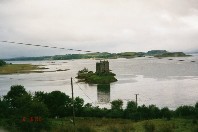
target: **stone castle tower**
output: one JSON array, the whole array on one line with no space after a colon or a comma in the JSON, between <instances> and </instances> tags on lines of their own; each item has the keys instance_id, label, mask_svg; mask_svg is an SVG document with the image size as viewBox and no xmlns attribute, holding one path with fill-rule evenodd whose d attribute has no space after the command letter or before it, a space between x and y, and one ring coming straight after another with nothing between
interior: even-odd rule
<instances>
[{"instance_id":1,"label":"stone castle tower","mask_svg":"<svg viewBox=\"0 0 198 132\"><path fill-rule=\"evenodd\" d=\"M96 73L105 73L109 72L109 62L104 60L104 61L97 62L96 65Z\"/></svg>"}]
</instances>

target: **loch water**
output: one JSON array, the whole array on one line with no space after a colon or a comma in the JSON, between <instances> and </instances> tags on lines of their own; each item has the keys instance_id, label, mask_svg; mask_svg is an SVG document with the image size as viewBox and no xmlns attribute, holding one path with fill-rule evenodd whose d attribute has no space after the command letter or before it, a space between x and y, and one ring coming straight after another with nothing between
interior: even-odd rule
<instances>
[{"instance_id":1,"label":"loch water","mask_svg":"<svg viewBox=\"0 0 198 132\"><path fill-rule=\"evenodd\" d=\"M38 65L42 65L41 67L50 68L43 71L48 71L50 72L38 73L18 74L4 75L0 75L0 96L6 95L12 85L23 85L27 91L34 93L34 91L39 91L50 92L56 90L62 91L71 97L71 77L73 78L74 86L74 96L77 97L78 96L84 99L85 103L91 103L97 106L110 108L110 101L120 99L124 101L124 105L126 105L126 102L131 100L135 101L135 94L139 94L138 97L138 106L143 104L147 105L154 104L161 108L166 106L172 109L182 105L194 105L198 100L198 56L191 56L193 57L189 57L159 58L153 58L145 57L129 59L109 59L110 68L116 75L118 81L109 85L91 85L81 82L75 79L77 72L85 67L90 70L95 71L96 64L99 60L88 59L72 60L50 61L14 61L9 63L19 64L21 63ZM66 71L56 71L60 69L63 70L70 69Z\"/></svg>"}]
</instances>

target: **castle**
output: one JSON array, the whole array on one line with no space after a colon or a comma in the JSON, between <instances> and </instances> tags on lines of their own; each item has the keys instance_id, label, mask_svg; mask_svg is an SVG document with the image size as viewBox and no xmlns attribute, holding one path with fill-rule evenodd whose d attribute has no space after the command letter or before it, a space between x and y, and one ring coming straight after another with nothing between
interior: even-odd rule
<instances>
[{"instance_id":1,"label":"castle","mask_svg":"<svg viewBox=\"0 0 198 132\"><path fill-rule=\"evenodd\" d=\"M96 73L108 73L109 71L109 62L104 60L104 61L97 62L96 65Z\"/></svg>"}]
</instances>

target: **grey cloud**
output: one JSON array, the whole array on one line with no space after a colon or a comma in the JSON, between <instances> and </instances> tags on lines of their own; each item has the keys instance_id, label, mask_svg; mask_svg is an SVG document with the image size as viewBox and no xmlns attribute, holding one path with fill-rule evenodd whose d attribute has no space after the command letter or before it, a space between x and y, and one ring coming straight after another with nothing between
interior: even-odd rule
<instances>
[{"instance_id":1,"label":"grey cloud","mask_svg":"<svg viewBox=\"0 0 198 132\"><path fill-rule=\"evenodd\" d=\"M154 49L164 49L172 51L193 51L198 50L198 44L197 46L198 38L195 36L198 36L198 0L168 0L164 1L160 0L96 0L61 0L57 1L51 0L0 0L0 38L4 40L9 40L39 44L40 43L44 43L50 45L57 45L61 47L78 48L89 50L114 52L127 51L144 51ZM14 54L14 50L10 53L6 53L4 52L10 48L0 45L0 56L26 56L30 53L34 54L37 49L28 47L15 47L17 54ZM40 49L37 55L59 54L59 52L50 50ZM60 54L65 54L61 50Z\"/></svg>"}]
</instances>

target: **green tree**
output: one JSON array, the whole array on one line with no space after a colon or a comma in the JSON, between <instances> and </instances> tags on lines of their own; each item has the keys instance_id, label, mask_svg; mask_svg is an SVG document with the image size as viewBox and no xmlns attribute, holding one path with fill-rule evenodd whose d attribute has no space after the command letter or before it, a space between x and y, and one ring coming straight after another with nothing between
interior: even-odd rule
<instances>
[{"instance_id":1,"label":"green tree","mask_svg":"<svg viewBox=\"0 0 198 132\"><path fill-rule=\"evenodd\" d=\"M47 107L43 102L33 101L32 102L30 106L30 115L32 116L47 117L48 117L49 113L49 111Z\"/></svg>"},{"instance_id":2,"label":"green tree","mask_svg":"<svg viewBox=\"0 0 198 132\"><path fill-rule=\"evenodd\" d=\"M32 100L31 97L32 96L24 95L22 97L18 98L18 102L20 102L21 106L22 107L18 108L18 112L16 116L14 117L17 117L15 121L16 126L22 131L39 131L43 129L47 130L50 126L50 124L48 120L48 109L46 105L42 102L40 102L36 100ZM24 119L25 117L25 121L23 121Z\"/></svg>"},{"instance_id":3,"label":"green tree","mask_svg":"<svg viewBox=\"0 0 198 132\"><path fill-rule=\"evenodd\" d=\"M31 108L30 108L32 101L32 96L29 94L25 94L22 96L20 96L16 98L15 103L15 107L13 108L13 112L14 111L16 115L21 116L29 116L30 114L30 112Z\"/></svg>"},{"instance_id":4,"label":"green tree","mask_svg":"<svg viewBox=\"0 0 198 132\"><path fill-rule=\"evenodd\" d=\"M87 117L93 117L94 116L93 109L94 109L91 103L86 103L88 104L85 104L83 108L83 112L82 116Z\"/></svg>"},{"instance_id":5,"label":"green tree","mask_svg":"<svg viewBox=\"0 0 198 132\"><path fill-rule=\"evenodd\" d=\"M9 110L10 112L9 107L9 106L8 102L5 101L0 99L0 118L8 118L10 113Z\"/></svg>"},{"instance_id":6,"label":"green tree","mask_svg":"<svg viewBox=\"0 0 198 132\"><path fill-rule=\"evenodd\" d=\"M140 106L137 108L137 110L139 113L139 119L149 119L149 108L144 105Z\"/></svg>"},{"instance_id":7,"label":"green tree","mask_svg":"<svg viewBox=\"0 0 198 132\"><path fill-rule=\"evenodd\" d=\"M133 101L129 101L128 103L127 101L127 106L125 110L124 109L125 118L134 119L135 119L136 114L137 112L136 103Z\"/></svg>"},{"instance_id":8,"label":"green tree","mask_svg":"<svg viewBox=\"0 0 198 132\"><path fill-rule=\"evenodd\" d=\"M153 119L161 117L160 116L160 109L154 105L149 105L148 109L149 107L149 113L150 119Z\"/></svg>"},{"instance_id":9,"label":"green tree","mask_svg":"<svg viewBox=\"0 0 198 132\"><path fill-rule=\"evenodd\" d=\"M6 62L0 59L0 66L2 66L6 65Z\"/></svg>"},{"instance_id":10,"label":"green tree","mask_svg":"<svg viewBox=\"0 0 198 132\"><path fill-rule=\"evenodd\" d=\"M119 99L117 100L115 100L111 102L111 110L109 114L110 117L117 118L122 118L123 116L123 111L122 107L123 105L123 101Z\"/></svg>"},{"instance_id":11,"label":"green tree","mask_svg":"<svg viewBox=\"0 0 198 132\"><path fill-rule=\"evenodd\" d=\"M111 109L114 109L121 110L123 105L123 101L119 99L117 100L115 100L111 102Z\"/></svg>"},{"instance_id":12,"label":"green tree","mask_svg":"<svg viewBox=\"0 0 198 132\"><path fill-rule=\"evenodd\" d=\"M195 107L196 115L197 120L198 118L198 102L196 102Z\"/></svg>"},{"instance_id":13,"label":"green tree","mask_svg":"<svg viewBox=\"0 0 198 132\"><path fill-rule=\"evenodd\" d=\"M0 103L0 105L1 105L3 101L4 111L7 110L8 113L9 111L9 116L7 116L8 120L9 120L10 124L14 124L20 131L38 131L40 130L49 128L49 123L47 119L48 114L48 110L44 103L32 99L32 95L26 92L24 87L20 85L13 85L15 86L11 86L11 89ZM1 112L1 108L0 106L0 110Z\"/></svg>"},{"instance_id":14,"label":"green tree","mask_svg":"<svg viewBox=\"0 0 198 132\"><path fill-rule=\"evenodd\" d=\"M128 104L127 105L126 110L130 110L132 112L136 111L136 103L134 101L130 101L126 103Z\"/></svg>"},{"instance_id":15,"label":"green tree","mask_svg":"<svg viewBox=\"0 0 198 132\"><path fill-rule=\"evenodd\" d=\"M162 117L167 119L168 120L172 119L171 118L171 112L168 107L165 107L161 109L161 113Z\"/></svg>"},{"instance_id":16,"label":"green tree","mask_svg":"<svg viewBox=\"0 0 198 132\"><path fill-rule=\"evenodd\" d=\"M35 100L41 102L45 102L45 101L47 97L47 93L42 92L40 91L36 91L34 95L33 100Z\"/></svg>"},{"instance_id":17,"label":"green tree","mask_svg":"<svg viewBox=\"0 0 198 132\"><path fill-rule=\"evenodd\" d=\"M62 117L66 116L71 115L71 98L68 98L70 97L66 95L66 94L59 91L52 91L51 93L47 94L47 96L45 100L44 101L44 102L47 106L50 112L50 115L53 117Z\"/></svg>"},{"instance_id":18,"label":"green tree","mask_svg":"<svg viewBox=\"0 0 198 132\"><path fill-rule=\"evenodd\" d=\"M175 111L178 116L194 116L196 112L195 108L193 106L189 106L183 105L185 106L181 106L176 109L176 111Z\"/></svg>"},{"instance_id":19,"label":"green tree","mask_svg":"<svg viewBox=\"0 0 198 132\"><path fill-rule=\"evenodd\" d=\"M198 102L196 102L195 107L197 110L198 108Z\"/></svg>"},{"instance_id":20,"label":"green tree","mask_svg":"<svg viewBox=\"0 0 198 132\"><path fill-rule=\"evenodd\" d=\"M25 89L24 86L18 85L15 85L11 86L11 88L9 92L8 92L6 96L4 96L4 100L8 102L11 108L12 107L14 108L19 106L16 105L19 105L19 101L18 103L17 99L23 96L28 94Z\"/></svg>"},{"instance_id":21,"label":"green tree","mask_svg":"<svg viewBox=\"0 0 198 132\"><path fill-rule=\"evenodd\" d=\"M75 110L76 116L81 116L81 115L83 111L84 100L82 98L78 97L76 97L74 101Z\"/></svg>"}]
</instances>

